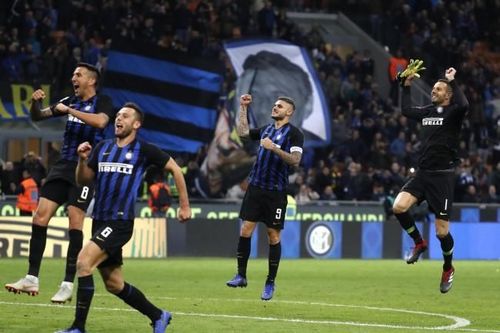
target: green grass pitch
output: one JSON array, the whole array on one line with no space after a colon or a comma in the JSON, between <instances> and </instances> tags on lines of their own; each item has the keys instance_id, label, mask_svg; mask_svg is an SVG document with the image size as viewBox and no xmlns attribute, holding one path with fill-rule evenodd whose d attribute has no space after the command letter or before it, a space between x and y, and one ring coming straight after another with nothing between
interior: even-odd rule
<instances>
[{"instance_id":1,"label":"green grass pitch","mask_svg":"<svg viewBox=\"0 0 500 333\"><path fill-rule=\"evenodd\" d=\"M266 302L259 300L267 271L267 259L250 259L248 270L248 287L233 289L225 286L225 282L235 274L236 259L195 258L189 259L143 260L125 259L124 271L126 280L139 288L158 306L173 312L173 321L166 332L348 332L387 333L440 331L451 332L500 332L500 261L457 261L454 286L448 294L443 295L438 291L442 262L423 260L412 266L397 260L282 260L277 281L277 290L272 301ZM68 327L73 318L76 293L70 305L50 305L50 298L56 291L64 270L64 259L44 259L40 276L40 294L34 297L9 293L5 290L0 291L0 333L38 333L51 332ZM105 291L100 277L97 273L94 277L96 290L87 324L87 332L151 332L148 319ZM16 281L27 271L27 259L2 259L0 263L0 284Z\"/></svg>"}]
</instances>

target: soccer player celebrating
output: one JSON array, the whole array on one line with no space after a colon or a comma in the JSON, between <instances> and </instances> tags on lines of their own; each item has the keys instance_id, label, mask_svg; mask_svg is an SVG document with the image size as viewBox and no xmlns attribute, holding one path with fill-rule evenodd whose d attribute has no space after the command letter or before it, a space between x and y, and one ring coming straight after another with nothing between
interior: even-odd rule
<instances>
[{"instance_id":1,"label":"soccer player celebrating","mask_svg":"<svg viewBox=\"0 0 500 333\"><path fill-rule=\"evenodd\" d=\"M181 222L187 221L191 216L186 186L181 169L171 157L156 146L136 139L137 132L143 122L143 112L135 103L126 103L116 115L115 126L115 139L101 141L94 149L88 142L82 143L78 148L79 161L76 171L76 179L79 184L91 184L95 179L95 204L93 213L92 238L83 248L78 256L77 266L78 288L75 318L71 327L58 333L85 333L85 325L94 292L93 271L97 266L108 291L121 299L126 303L148 317L152 323L154 333L164 333L172 317L170 313L155 306L147 299L141 291L125 281L122 271L122 247L129 241L133 232L136 200L139 186L142 182L142 177L148 166L154 165L172 173L179 193L180 208L178 217Z\"/></svg>"},{"instance_id":2,"label":"soccer player celebrating","mask_svg":"<svg viewBox=\"0 0 500 333\"><path fill-rule=\"evenodd\" d=\"M273 106L271 116L274 122L258 129L249 129L247 110L252 100L252 95L246 94L240 97L240 105L239 122L237 127L238 135L243 138L249 138L253 140L260 140L260 146L257 154L257 158L249 177L249 185L241 206L240 217L243 221L241 228L237 251L237 257L238 273L231 280L226 283L228 287L247 287L246 271L251 247L251 237L258 221L266 223L269 242L268 273L261 299L266 301L271 299L275 290L275 281L281 256L280 233L284 226L287 202L286 188L288 184L289 167L299 165L302 156L304 137L301 131L296 127L290 124L289 121L295 110L295 103L290 97L279 97Z\"/></svg>"},{"instance_id":3,"label":"soccer player celebrating","mask_svg":"<svg viewBox=\"0 0 500 333\"><path fill-rule=\"evenodd\" d=\"M437 237L440 242L444 260L440 289L441 293L446 293L451 289L455 270L452 264L454 241L449 229L449 220L452 208L454 189L454 169L458 162L457 151L462 123L469 105L467 100L455 81L456 69L450 68L445 71L445 79L440 79L434 84L431 95L432 105L420 107L411 107L410 87L415 74L400 78L403 82L402 111L403 115L421 122L421 134L422 142L417 173L402 188L395 200L393 206L393 211L402 227L416 243L411 255L407 260L408 265L415 263L428 246L427 240L423 239L413 219L408 210L414 204L427 200L431 211L435 214L435 228Z\"/></svg>"},{"instance_id":4,"label":"soccer player celebrating","mask_svg":"<svg viewBox=\"0 0 500 333\"><path fill-rule=\"evenodd\" d=\"M74 95L63 99L54 105L44 109L40 109L40 103L46 96L44 91L40 89L35 91L32 96L31 118L35 121L62 116L67 117L60 160L52 167L41 190L40 199L32 223L32 231L29 249L29 266L27 275L16 282L4 285L7 290L16 293L26 293L32 295L37 295L39 291L39 273L42 259L46 244L48 223L55 213L58 207L66 203L69 220L69 240L65 276L57 293L50 300L55 303L64 303L71 300L76 267L77 255L82 247L83 239L82 229L86 211L93 195L93 185L77 186L75 179L75 171L78 158L76 149L80 143L87 141L93 144L103 138L103 130L114 115L111 99L107 96L97 94L97 87L100 74L96 67L86 63L78 63L75 69L71 80L74 88Z\"/></svg>"}]
</instances>

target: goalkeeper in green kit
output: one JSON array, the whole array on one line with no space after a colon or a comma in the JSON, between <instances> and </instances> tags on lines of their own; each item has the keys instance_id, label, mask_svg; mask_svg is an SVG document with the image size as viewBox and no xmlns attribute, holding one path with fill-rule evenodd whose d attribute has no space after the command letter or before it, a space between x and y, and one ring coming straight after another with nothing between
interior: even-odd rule
<instances>
[{"instance_id":1,"label":"goalkeeper in green kit","mask_svg":"<svg viewBox=\"0 0 500 333\"><path fill-rule=\"evenodd\" d=\"M401 109L404 116L417 121L421 123L420 137L422 144L420 148L417 170L414 177L410 178L403 186L396 198L393 205L393 211L401 226L414 241L415 246L406 261L409 265L417 262L419 258L428 248L428 242L423 238L415 224L413 217L409 213L410 207L423 201L427 201L431 211L435 216L435 232L441 246L444 261L440 284L440 293L446 293L451 289L455 272L452 262L454 246L454 241L449 229L449 222L452 209L455 181L455 168L459 162L457 154L462 123L467 112L469 104L465 96L458 86L455 80L456 70L449 67L445 72L445 79L439 79L432 88L431 97L432 104L424 106L411 106L411 96L410 87L414 79L419 76L418 72L424 69L422 60L411 60L407 68L396 76L403 87L402 104Z\"/></svg>"}]
</instances>

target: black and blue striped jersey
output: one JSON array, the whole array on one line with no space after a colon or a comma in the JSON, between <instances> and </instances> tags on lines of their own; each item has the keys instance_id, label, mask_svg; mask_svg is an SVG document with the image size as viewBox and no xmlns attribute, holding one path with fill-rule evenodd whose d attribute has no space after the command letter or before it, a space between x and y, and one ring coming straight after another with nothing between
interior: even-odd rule
<instances>
[{"instance_id":1,"label":"black and blue striped jersey","mask_svg":"<svg viewBox=\"0 0 500 333\"><path fill-rule=\"evenodd\" d=\"M61 160L78 161L77 149L80 144L87 141L92 145L94 145L104 138L103 130L91 126L84 123L84 122L70 114L68 116L63 138L63 142L61 150ZM103 95L97 95L85 101L74 95L62 99L59 102L79 111L89 113L105 113L112 120L114 116L113 106L110 97Z\"/></svg>"},{"instance_id":2,"label":"black and blue striped jersey","mask_svg":"<svg viewBox=\"0 0 500 333\"><path fill-rule=\"evenodd\" d=\"M249 176L249 183L263 189L275 191L285 191L288 185L289 166L276 154L259 146L257 157ZM289 123L279 128L275 128L274 123L260 128L250 130L250 138L253 140L260 140L267 137L271 139L276 146L288 153L297 151L303 153L304 135L298 128Z\"/></svg>"},{"instance_id":3,"label":"black and blue striped jersey","mask_svg":"<svg viewBox=\"0 0 500 333\"><path fill-rule=\"evenodd\" d=\"M93 218L99 220L130 220L135 218L135 204L139 187L142 183L142 178L145 171L151 164L163 169L170 158L168 154L164 152L156 146L140 140L135 140L129 144L123 147L119 147L116 143L115 139L108 139L100 142L93 150L88 161L88 166L96 173L95 190L95 203L93 213Z\"/></svg>"}]
</instances>

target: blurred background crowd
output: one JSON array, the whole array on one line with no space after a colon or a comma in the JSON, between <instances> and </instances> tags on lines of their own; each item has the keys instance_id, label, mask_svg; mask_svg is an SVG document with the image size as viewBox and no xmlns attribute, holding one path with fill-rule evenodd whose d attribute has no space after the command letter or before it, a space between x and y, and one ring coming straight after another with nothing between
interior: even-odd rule
<instances>
[{"instance_id":1,"label":"blurred background crowd","mask_svg":"<svg viewBox=\"0 0 500 333\"><path fill-rule=\"evenodd\" d=\"M500 0L449 1L425 0L390 1L374 0L345 1L323 0L287 0L265 1L233 0L60 0L0 1L0 81L7 82L51 83L54 97L71 93L70 78L76 64L81 61L95 64L105 73L108 52L114 36L120 35L130 39L148 41L164 48L220 59L226 63L224 95L235 76L222 48L222 40L252 37L280 38L307 48L315 66L330 108L332 141L330 146L306 150L301 167L290 178L290 193L300 203L323 200L383 201L397 192L416 165L416 152L420 145L417 125L400 114L397 85L388 96L381 96L373 79L375 63L368 52L338 53L336 46L324 41L316 28L305 31L288 19L286 13L290 11L327 13L341 11L392 54L391 62L399 59L422 58L426 66L423 79L431 83L442 75L445 68L453 66L458 70L457 78L471 105L462 133L459 154L461 162L457 171L456 202L500 203L500 135L498 131L500 118L500 76L499 29L495 29L500 12ZM27 152L23 161L2 161L0 178L2 194L13 194L21 179L22 169L28 169L37 183L42 183L49 165L43 165L41 158L32 152ZM203 148L198 154L177 156L183 167L192 198L200 196L194 185L207 150ZM226 198L240 198L245 188L244 182L227 191ZM388 67L387 80L391 80Z\"/></svg>"}]
</instances>

